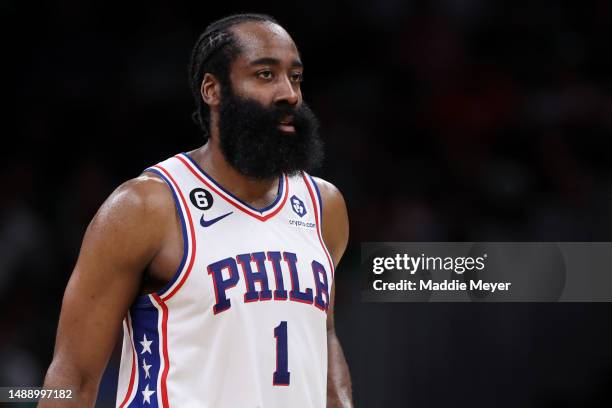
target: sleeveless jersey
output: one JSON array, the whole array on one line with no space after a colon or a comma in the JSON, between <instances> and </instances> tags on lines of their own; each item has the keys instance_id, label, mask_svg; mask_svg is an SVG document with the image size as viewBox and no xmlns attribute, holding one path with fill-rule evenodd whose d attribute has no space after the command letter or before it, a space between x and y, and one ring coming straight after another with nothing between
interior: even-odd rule
<instances>
[{"instance_id":1,"label":"sleeveless jersey","mask_svg":"<svg viewBox=\"0 0 612 408\"><path fill-rule=\"evenodd\" d=\"M333 262L322 240L322 202L317 185L307 173L280 177L277 196L273 203L262 209L253 208L227 191L207 174L187 154L181 153L145 170L162 178L171 190L180 220L184 247L180 266L169 283L161 291L137 298L123 321L123 343L116 402L118 407L242 408L295 407L324 407L326 403L327 366L327 342L326 319L334 272Z\"/></svg>"}]
</instances>

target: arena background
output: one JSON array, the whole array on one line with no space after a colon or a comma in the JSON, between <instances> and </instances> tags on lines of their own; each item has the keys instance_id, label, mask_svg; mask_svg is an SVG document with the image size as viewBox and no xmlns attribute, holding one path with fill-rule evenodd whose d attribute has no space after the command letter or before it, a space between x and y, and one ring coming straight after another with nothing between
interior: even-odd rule
<instances>
[{"instance_id":1,"label":"arena background","mask_svg":"<svg viewBox=\"0 0 612 408\"><path fill-rule=\"evenodd\" d=\"M139 174L142 169L177 152L193 149L202 143L197 129L190 121L192 102L187 82L187 60L194 41L209 21L236 11L270 12L288 29L297 42L306 65L304 95L322 121L328 159L319 175L335 183L346 196L351 223L351 245L337 273L337 328L350 366L356 407L600 407L612 404L612 325L610 304L365 304L360 302L359 242L368 241L612 241L612 187L610 154L612 122L611 73L612 4L608 2L491 2L483 0L441 0L415 3L396 0L327 2L321 0L283 3L164 1L110 3L76 0L35 3L2 0L5 107L0 204L0 385L40 385L51 358L62 294L74 263L85 228L100 204L118 184ZM112 406L117 369L115 353L101 385L100 407Z\"/></svg>"}]
</instances>

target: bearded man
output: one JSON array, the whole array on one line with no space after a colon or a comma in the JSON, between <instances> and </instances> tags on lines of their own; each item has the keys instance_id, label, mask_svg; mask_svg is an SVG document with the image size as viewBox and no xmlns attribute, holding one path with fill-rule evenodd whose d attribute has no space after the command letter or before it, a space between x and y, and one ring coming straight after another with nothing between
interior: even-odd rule
<instances>
[{"instance_id":1,"label":"bearded man","mask_svg":"<svg viewBox=\"0 0 612 408\"><path fill-rule=\"evenodd\" d=\"M170 158L146 169L140 176L123 184L106 200L87 229L79 256L64 296L53 360L45 378L45 389L73 389L72 400L42 400L40 407L65 406L91 407L95 403L100 379L123 324L123 346L116 401L118 407L352 407L349 371L333 326L334 272L348 242L348 218L342 194L331 184L307 174L319 165L323 156L316 117L303 101L300 86L304 70L297 47L287 32L271 17L254 13L229 16L210 24L194 46L190 69L191 83L196 102L195 121L201 126L206 142L202 147Z\"/></svg>"}]
</instances>

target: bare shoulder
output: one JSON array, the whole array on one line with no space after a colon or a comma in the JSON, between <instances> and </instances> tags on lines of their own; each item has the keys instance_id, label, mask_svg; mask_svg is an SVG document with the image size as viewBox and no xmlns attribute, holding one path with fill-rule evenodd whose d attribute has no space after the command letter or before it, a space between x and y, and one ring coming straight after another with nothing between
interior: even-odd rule
<instances>
[{"instance_id":1,"label":"bare shoulder","mask_svg":"<svg viewBox=\"0 0 612 408\"><path fill-rule=\"evenodd\" d=\"M144 173L138 177L128 180L115 189L102 206L98 214L104 216L109 216L113 212L134 211L142 213L159 213L172 204L172 197L168 188L163 180L153 174Z\"/></svg>"},{"instance_id":2,"label":"bare shoulder","mask_svg":"<svg viewBox=\"0 0 612 408\"><path fill-rule=\"evenodd\" d=\"M345 223L348 229L348 218L346 204L343 195L337 187L328 181L314 176L313 178L320 192L321 196L323 211L324 223L329 221L330 219L339 223Z\"/></svg>"},{"instance_id":3,"label":"bare shoulder","mask_svg":"<svg viewBox=\"0 0 612 408\"><path fill-rule=\"evenodd\" d=\"M326 245L330 251L336 265L338 264L347 246L349 234L349 224L346 204L342 194L336 186L325 180L314 176L313 178L320 192L323 211L323 223L322 221L323 237Z\"/></svg>"},{"instance_id":4,"label":"bare shoulder","mask_svg":"<svg viewBox=\"0 0 612 408\"><path fill-rule=\"evenodd\" d=\"M141 253L144 257L151 257L158 249L170 224L174 219L174 204L171 192L163 180L152 174L144 173L138 177L128 180L115 189L102 205L94 217L87 230L84 242L84 247L93 244L118 254L128 250L135 254Z\"/></svg>"},{"instance_id":5,"label":"bare shoulder","mask_svg":"<svg viewBox=\"0 0 612 408\"><path fill-rule=\"evenodd\" d=\"M168 210L173 208L173 201L171 193L163 180L153 174L144 173L138 177L128 180L115 189L101 206L93 221L102 221L105 223L131 222L146 218L152 217L157 220L173 213Z\"/></svg>"},{"instance_id":6,"label":"bare shoulder","mask_svg":"<svg viewBox=\"0 0 612 408\"><path fill-rule=\"evenodd\" d=\"M319 189L324 206L324 208L326 203L333 206L338 206L346 208L345 202L343 197L339 189L334 185L330 182L318 177L312 177Z\"/></svg>"}]
</instances>

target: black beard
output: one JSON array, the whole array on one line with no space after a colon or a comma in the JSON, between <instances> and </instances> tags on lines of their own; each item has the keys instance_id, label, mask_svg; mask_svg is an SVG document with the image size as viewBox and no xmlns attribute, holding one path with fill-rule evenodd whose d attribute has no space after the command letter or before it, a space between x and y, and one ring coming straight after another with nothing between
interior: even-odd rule
<instances>
[{"instance_id":1,"label":"black beard","mask_svg":"<svg viewBox=\"0 0 612 408\"><path fill-rule=\"evenodd\" d=\"M278 177L284 173L291 176L301 171L310 172L320 167L323 160L323 145L318 132L318 119L304 102L297 108L286 103L278 104L268 108L254 100L235 95L229 86L224 86L219 113L220 146L225 158L237 171L246 176L257 179L270 179ZM279 128L279 123L289 115L293 116L294 133L284 133Z\"/></svg>"}]
</instances>

